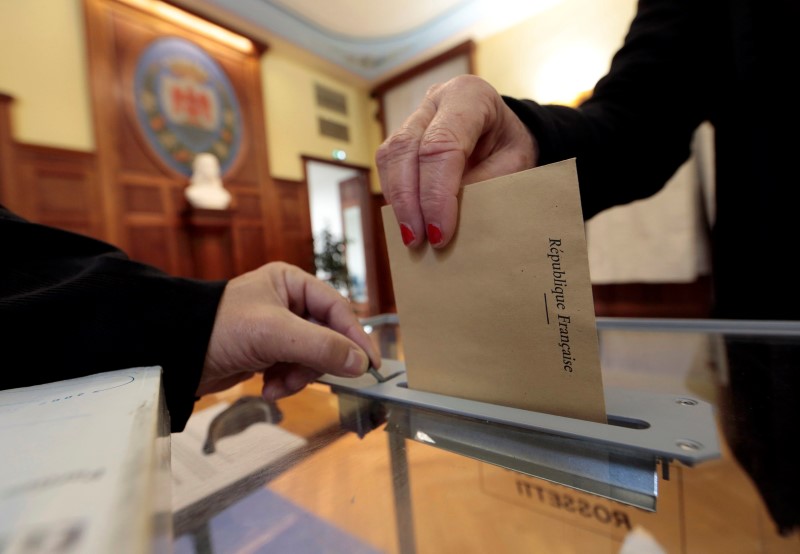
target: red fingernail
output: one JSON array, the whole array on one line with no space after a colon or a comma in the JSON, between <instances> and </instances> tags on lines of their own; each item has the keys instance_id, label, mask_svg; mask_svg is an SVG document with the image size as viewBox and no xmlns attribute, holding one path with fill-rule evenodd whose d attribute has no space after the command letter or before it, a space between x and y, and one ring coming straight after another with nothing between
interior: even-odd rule
<instances>
[{"instance_id":1,"label":"red fingernail","mask_svg":"<svg viewBox=\"0 0 800 554\"><path fill-rule=\"evenodd\" d=\"M428 224L427 229L427 235L430 243L433 245L439 244L442 240L442 233L440 228L436 225L432 224Z\"/></svg>"},{"instance_id":2,"label":"red fingernail","mask_svg":"<svg viewBox=\"0 0 800 554\"><path fill-rule=\"evenodd\" d=\"M405 224L401 224L400 227L402 239L406 246L413 242L415 238L414 234L410 227Z\"/></svg>"}]
</instances>

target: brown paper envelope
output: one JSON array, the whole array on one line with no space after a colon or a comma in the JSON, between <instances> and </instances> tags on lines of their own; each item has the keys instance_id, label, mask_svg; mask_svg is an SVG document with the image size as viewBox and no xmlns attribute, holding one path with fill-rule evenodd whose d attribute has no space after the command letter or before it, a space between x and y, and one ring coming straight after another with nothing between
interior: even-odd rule
<instances>
[{"instance_id":1,"label":"brown paper envelope","mask_svg":"<svg viewBox=\"0 0 800 554\"><path fill-rule=\"evenodd\" d=\"M575 163L572 159L463 187L461 197L458 229L449 246L437 251L428 244L414 250L404 247L392 206L383 206L382 211L399 322L403 337L408 386L419 390L592 421L606 422L606 417L588 259Z\"/></svg>"}]
</instances>

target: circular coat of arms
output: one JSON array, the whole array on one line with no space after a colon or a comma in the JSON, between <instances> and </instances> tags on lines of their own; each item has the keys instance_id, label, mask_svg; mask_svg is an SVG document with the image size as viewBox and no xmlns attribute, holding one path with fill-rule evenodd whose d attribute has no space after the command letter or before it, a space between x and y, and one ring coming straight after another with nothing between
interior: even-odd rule
<instances>
[{"instance_id":1,"label":"circular coat of arms","mask_svg":"<svg viewBox=\"0 0 800 554\"><path fill-rule=\"evenodd\" d=\"M221 67L201 48L190 41L175 37L168 37L153 41L138 59L134 80L134 94L137 118L144 135L153 149L169 167L186 176L191 176L193 159L197 153L210 152L219 158L221 173L225 173L235 160L239 152L242 136L241 112L234 90Z\"/></svg>"}]
</instances>

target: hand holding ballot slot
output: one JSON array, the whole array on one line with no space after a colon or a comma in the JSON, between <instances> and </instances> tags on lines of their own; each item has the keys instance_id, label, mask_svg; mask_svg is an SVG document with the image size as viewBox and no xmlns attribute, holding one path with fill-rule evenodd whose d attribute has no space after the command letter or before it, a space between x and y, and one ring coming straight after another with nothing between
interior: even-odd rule
<instances>
[{"instance_id":1,"label":"hand holding ballot slot","mask_svg":"<svg viewBox=\"0 0 800 554\"><path fill-rule=\"evenodd\" d=\"M571 159L462 187L456 234L446 247L434 249L426 242L416 248L405 247L391 205L382 208L398 315L404 332L404 350L409 388L516 408L605 423L606 415L593 301L575 160Z\"/></svg>"}]
</instances>

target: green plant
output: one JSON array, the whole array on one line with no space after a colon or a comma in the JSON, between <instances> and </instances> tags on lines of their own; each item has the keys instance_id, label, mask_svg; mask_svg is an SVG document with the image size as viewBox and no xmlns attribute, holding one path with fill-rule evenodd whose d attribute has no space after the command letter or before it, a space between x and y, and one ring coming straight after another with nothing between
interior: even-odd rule
<instances>
[{"instance_id":1,"label":"green plant","mask_svg":"<svg viewBox=\"0 0 800 554\"><path fill-rule=\"evenodd\" d=\"M315 265L317 270L325 273L324 279L336 289L347 293L348 297L350 292L350 280L347 268L345 254L347 241L334 238L333 234L326 228L320 235L318 239L321 244L322 248L315 252Z\"/></svg>"}]
</instances>

